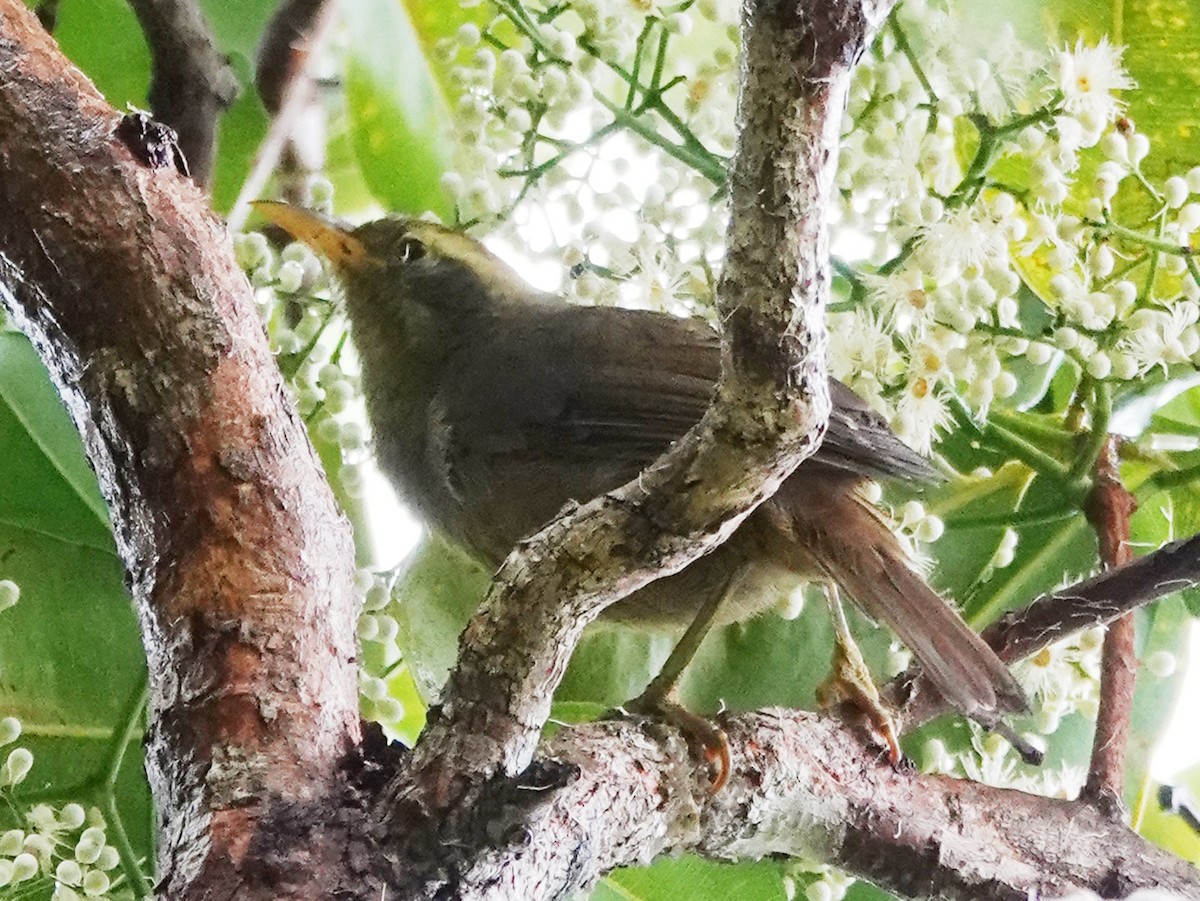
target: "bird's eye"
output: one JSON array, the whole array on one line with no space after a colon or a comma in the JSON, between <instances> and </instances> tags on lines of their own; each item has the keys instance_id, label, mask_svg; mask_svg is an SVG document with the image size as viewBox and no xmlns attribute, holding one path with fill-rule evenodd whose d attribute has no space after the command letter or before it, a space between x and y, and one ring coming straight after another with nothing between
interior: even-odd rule
<instances>
[{"instance_id":1,"label":"bird's eye","mask_svg":"<svg viewBox=\"0 0 1200 901\"><path fill-rule=\"evenodd\" d=\"M401 263L408 264L416 261L422 258L426 252L425 246L418 240L412 237L407 236L400 240L397 249L397 256Z\"/></svg>"}]
</instances>

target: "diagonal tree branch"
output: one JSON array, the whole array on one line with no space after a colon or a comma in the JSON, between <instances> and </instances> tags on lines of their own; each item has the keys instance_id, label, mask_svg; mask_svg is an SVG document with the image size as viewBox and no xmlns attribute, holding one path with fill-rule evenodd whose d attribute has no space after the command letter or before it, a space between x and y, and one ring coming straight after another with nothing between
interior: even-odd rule
<instances>
[{"instance_id":1,"label":"diagonal tree branch","mask_svg":"<svg viewBox=\"0 0 1200 901\"><path fill-rule=\"evenodd\" d=\"M249 285L234 261L223 224L211 212L203 192L170 168L148 169L113 135L120 118L69 63L20 0L0 0L0 285L0 301L35 344L78 428L109 505L118 547L138 611L150 672L150 728L145 752L160 819L159 889L166 898L211 897L270 898L311 897L307 879L291 894L288 876L341 858L346 842L328 837L336 822L314 814L343 790L338 765L359 739L354 628L356 616L351 538L270 355ZM300 829L267 828L282 806L311 805L315 822ZM248 851L259 828L270 834L271 867Z\"/></svg>"},{"instance_id":2,"label":"diagonal tree branch","mask_svg":"<svg viewBox=\"0 0 1200 901\"><path fill-rule=\"evenodd\" d=\"M1200 535L1172 543L1123 565L1063 589L1041 596L1023 609L1007 614L983 632L982 637L1006 663L1015 663L1054 643L1082 630L1105 625L1140 606L1200 583ZM924 677L915 671L904 674L889 684L885 693L898 705L903 704L903 718L907 728L913 728L947 711L948 707Z\"/></svg>"}]
</instances>

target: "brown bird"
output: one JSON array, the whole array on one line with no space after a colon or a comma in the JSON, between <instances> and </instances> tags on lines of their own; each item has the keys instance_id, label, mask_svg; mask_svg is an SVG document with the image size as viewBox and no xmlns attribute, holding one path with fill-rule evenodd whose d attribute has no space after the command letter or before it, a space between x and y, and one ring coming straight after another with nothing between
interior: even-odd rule
<instances>
[{"instance_id":1,"label":"brown bird","mask_svg":"<svg viewBox=\"0 0 1200 901\"><path fill-rule=\"evenodd\" d=\"M426 520L486 561L497 565L519 540L542 528L569 500L585 501L628 482L696 423L708 407L720 369L719 339L706 323L651 312L574 306L531 287L516 272L468 236L422 220L390 217L353 228L291 205L260 201L258 209L294 237L326 255L342 280L380 465L404 499ZM757 577L782 571L841 587L868 616L887 624L914 653L947 703L986 724L1027 708L1023 692L995 654L912 568L892 530L858 489L868 479L932 480L938 477L927 460L900 442L883 420L846 386L831 380L833 410L823 444L724 544L677 574L656 581L606 610L604 616L618 621L677 627L692 623L678 651L644 699L662 703L707 627L750 618L774 602ZM851 673L849 693L887 731L873 686L860 684Z\"/></svg>"}]
</instances>

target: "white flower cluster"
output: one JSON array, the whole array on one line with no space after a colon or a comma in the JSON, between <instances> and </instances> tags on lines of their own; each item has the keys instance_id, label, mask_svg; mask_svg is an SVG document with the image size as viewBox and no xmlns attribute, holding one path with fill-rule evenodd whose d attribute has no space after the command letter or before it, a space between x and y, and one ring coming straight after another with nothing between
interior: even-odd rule
<instances>
[{"instance_id":1,"label":"white flower cluster","mask_svg":"<svg viewBox=\"0 0 1200 901\"><path fill-rule=\"evenodd\" d=\"M365 718L383 725L397 727L407 714L404 704L391 693L387 677L402 664L396 640L399 629L398 621L388 612L392 594L391 573L382 574L363 569L356 574L356 588L363 601L357 631L360 642L374 645L374 653L364 656L364 663L359 676L359 690L362 713Z\"/></svg>"},{"instance_id":2,"label":"white flower cluster","mask_svg":"<svg viewBox=\"0 0 1200 901\"><path fill-rule=\"evenodd\" d=\"M34 805L26 814L27 829L10 829L0 833L0 888L21 886L25 898L32 889L44 887L52 901L78 901L82 899L110 899L116 878L111 874L121 863L118 851L107 842L104 818L98 808L86 809L78 803L68 803L57 809L47 804Z\"/></svg>"},{"instance_id":3,"label":"white flower cluster","mask_svg":"<svg viewBox=\"0 0 1200 901\"><path fill-rule=\"evenodd\" d=\"M1019 357L1040 368L1067 360L1093 380L1131 379L1154 367L1200 361L1199 290L1191 257L1179 251L1200 224L1200 171L1175 176L1156 188L1140 172L1150 144L1121 113L1119 92L1132 87L1116 48L1105 41L1039 53L1021 44L1010 29L981 40L938 0L911 0L903 5L856 73L844 126L833 244L858 262L838 266L850 296L834 305L831 320L831 368L889 417L901 436L925 452L949 420L951 397L982 418L993 403L1012 398L1021 387L1010 363ZM662 5L651 0L583 0L550 6L491 0L496 18L483 29L469 25L443 47L463 94L457 113L457 169L446 177L463 221L513 236L533 253L556 255L571 272L566 288L576 301L647 306L678 312L706 312L721 263L725 223L724 166L732 150L737 58L732 4ZM1111 200L1126 183L1145 192L1159 213L1154 234L1136 233L1111 221ZM711 29L711 56L699 61L671 52L675 39L695 28ZM1091 191L1076 181L1084 154L1104 156ZM1045 314L1034 322L1021 309L1031 296L1040 299Z\"/></svg>"},{"instance_id":4,"label":"white flower cluster","mask_svg":"<svg viewBox=\"0 0 1200 901\"><path fill-rule=\"evenodd\" d=\"M466 25L444 48L462 94L456 112L455 170L444 179L464 223L477 223L493 234L516 229L522 248L559 259L573 274L568 289L578 302L630 304L684 312L701 311L709 299L724 229L724 160L732 150L736 91L735 4L719 2L663 5L649 0L581 0L539 13L532 5L500 0L493 5L498 17L484 30ZM700 28L715 36L712 57L698 62L670 52L674 41Z\"/></svg>"},{"instance_id":5,"label":"white flower cluster","mask_svg":"<svg viewBox=\"0 0 1200 901\"><path fill-rule=\"evenodd\" d=\"M271 348L279 361L299 411L321 443L340 449L340 466L329 474L346 497L361 497L369 434L362 409L357 362L346 340L347 323L335 299L336 287L322 261L304 243L290 243L276 254L263 233L251 232L234 237L235 256L255 287L259 310L267 327ZM310 180L304 205L328 213L332 202L332 186L324 177Z\"/></svg>"},{"instance_id":6,"label":"white flower cluster","mask_svg":"<svg viewBox=\"0 0 1200 901\"><path fill-rule=\"evenodd\" d=\"M363 407L357 362L351 345L347 344L347 322L336 302L336 288L325 265L303 244L291 243L276 255L263 233L250 232L235 237L235 255L257 289L258 304L271 343L299 411L319 443L338 450L335 464L327 473L344 498L353 501L363 495L365 472L370 457L369 432ZM363 717L389 726L405 719L405 706L390 694L385 676L400 665L396 638L399 626L389 612L390 578L364 569L356 573L355 588L361 603L356 635L365 648L359 686ZM307 206L328 213L332 200L332 188L324 178L310 181Z\"/></svg>"},{"instance_id":7,"label":"white flower cluster","mask_svg":"<svg viewBox=\"0 0 1200 901\"><path fill-rule=\"evenodd\" d=\"M1099 697L1099 683L1104 632L1100 629L1092 629L1043 649L1033 656L1015 665L1013 671L1034 704L1037 730L1045 736L1054 733L1064 716L1077 712L1091 719L1095 718Z\"/></svg>"},{"instance_id":8,"label":"white flower cluster","mask_svg":"<svg viewBox=\"0 0 1200 901\"><path fill-rule=\"evenodd\" d=\"M788 875L784 876L784 888L786 897L791 901L799 896L800 883L804 883L803 901L841 901L857 880L841 870L826 864L801 860L793 863L788 869Z\"/></svg>"},{"instance_id":9,"label":"white flower cluster","mask_svg":"<svg viewBox=\"0 0 1200 901\"><path fill-rule=\"evenodd\" d=\"M1007 740L998 734L985 732L972 722L971 752L952 754L941 739L932 739L926 742L923 752L923 771L956 775L989 785L1008 788L1060 799L1074 799L1086 780L1086 768L1062 764L1057 769L1044 765L1035 768L1022 764ZM1028 734L1022 737L1033 746L1045 750L1044 738L1037 734Z\"/></svg>"}]
</instances>

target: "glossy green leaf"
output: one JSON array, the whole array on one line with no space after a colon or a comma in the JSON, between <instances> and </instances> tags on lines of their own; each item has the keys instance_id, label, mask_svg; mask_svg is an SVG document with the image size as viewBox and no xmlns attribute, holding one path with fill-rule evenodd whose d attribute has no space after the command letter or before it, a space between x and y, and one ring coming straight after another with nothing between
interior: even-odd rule
<instances>
[{"instance_id":1,"label":"glossy green leaf","mask_svg":"<svg viewBox=\"0 0 1200 901\"><path fill-rule=\"evenodd\" d=\"M143 109L148 107L146 96L150 78L150 56L137 21L127 0L61 0L54 36L63 52L88 76L114 107L121 109L130 104Z\"/></svg>"},{"instance_id":2,"label":"glossy green leaf","mask_svg":"<svg viewBox=\"0 0 1200 901\"><path fill-rule=\"evenodd\" d=\"M25 730L20 741L35 753L34 769L15 794L18 804L23 796L50 790L63 800L89 800L73 793L79 785L103 775L121 715L144 682L145 668L137 626L94 477L86 465L78 437L34 352L23 336L0 333L0 461L4 461L4 478L0 480L0 578L14 580L22 590L18 604L0 613L0 711L19 717ZM140 769L140 753L130 753L121 772L120 809L139 849L146 853L151 820L148 789Z\"/></svg>"},{"instance_id":3,"label":"glossy green leaf","mask_svg":"<svg viewBox=\"0 0 1200 901\"><path fill-rule=\"evenodd\" d=\"M392 211L418 214L430 210L447 219L453 211L439 181L447 163L446 148L447 103L426 57L429 48L423 45L405 9L395 0L358 0L344 8L347 43L345 66L345 92L353 144L365 181L379 202Z\"/></svg>"},{"instance_id":4,"label":"glossy green leaf","mask_svg":"<svg viewBox=\"0 0 1200 901\"><path fill-rule=\"evenodd\" d=\"M757 901L786 901L787 895L780 865L772 862L754 862L734 864L717 863L686 855L680 857L663 859L648 867L618 869L603 879L590 896L591 901L703 901L729 901L734 898Z\"/></svg>"},{"instance_id":5,"label":"glossy green leaf","mask_svg":"<svg viewBox=\"0 0 1200 901\"><path fill-rule=\"evenodd\" d=\"M95 477L83 453L79 437L41 363L27 339L15 332L0 333L0 458L6 461L4 478L0 480L0 522L103 551L111 551L112 543L106 507L100 495Z\"/></svg>"},{"instance_id":6,"label":"glossy green leaf","mask_svg":"<svg viewBox=\"0 0 1200 901\"><path fill-rule=\"evenodd\" d=\"M1200 865L1200 830L1177 812L1163 809L1160 797L1159 784L1151 786L1147 802L1143 809L1139 831L1144 837L1193 864ZM1196 765L1180 774L1172 783L1177 800L1188 806L1193 817L1200 814L1200 766Z\"/></svg>"},{"instance_id":7,"label":"glossy green leaf","mask_svg":"<svg viewBox=\"0 0 1200 901\"><path fill-rule=\"evenodd\" d=\"M397 642L421 695L427 702L438 694L456 657L459 635L483 597L490 575L481 565L435 533L426 536L405 563L403 572L397 582L388 611L397 620L399 627Z\"/></svg>"}]
</instances>

